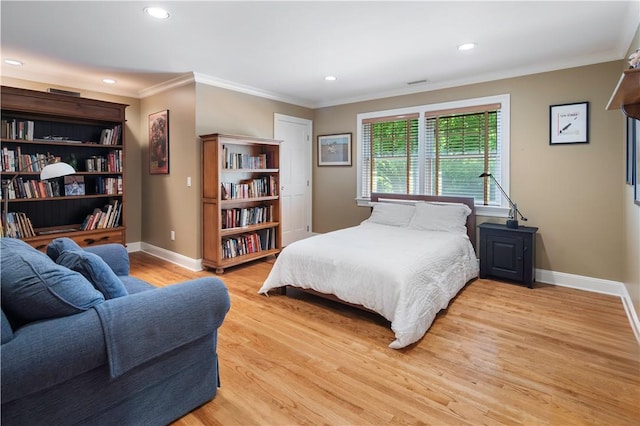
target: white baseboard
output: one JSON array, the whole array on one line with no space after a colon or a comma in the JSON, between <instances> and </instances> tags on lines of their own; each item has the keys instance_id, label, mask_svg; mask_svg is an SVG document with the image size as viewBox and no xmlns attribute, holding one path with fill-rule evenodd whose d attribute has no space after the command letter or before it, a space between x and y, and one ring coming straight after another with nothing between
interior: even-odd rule
<instances>
[{"instance_id":1,"label":"white baseboard","mask_svg":"<svg viewBox=\"0 0 640 426\"><path fill-rule=\"evenodd\" d=\"M136 242L134 243L128 243L126 244L126 248L129 253L139 251L141 251L141 244L140 242Z\"/></svg>"},{"instance_id":2,"label":"white baseboard","mask_svg":"<svg viewBox=\"0 0 640 426\"><path fill-rule=\"evenodd\" d=\"M128 251L142 251L167 261L195 272L203 270L202 264L200 259L194 259L147 243L142 242L140 243L128 244ZM132 247L137 245L140 249L136 250L129 250L130 245Z\"/></svg>"},{"instance_id":3,"label":"white baseboard","mask_svg":"<svg viewBox=\"0 0 640 426\"><path fill-rule=\"evenodd\" d=\"M620 297L628 319L637 341L640 343L640 322L629 294L624 284L620 282L589 277L538 269L536 269L536 281L549 284L616 296Z\"/></svg>"}]
</instances>

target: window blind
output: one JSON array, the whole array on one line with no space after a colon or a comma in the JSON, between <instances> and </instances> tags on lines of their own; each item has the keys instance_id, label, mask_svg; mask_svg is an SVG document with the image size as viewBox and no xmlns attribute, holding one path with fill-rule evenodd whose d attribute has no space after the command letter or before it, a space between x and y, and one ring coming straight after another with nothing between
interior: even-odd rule
<instances>
[{"instance_id":1,"label":"window blind","mask_svg":"<svg viewBox=\"0 0 640 426\"><path fill-rule=\"evenodd\" d=\"M413 114L408 116L384 117L367 120L363 120L362 128L363 148L363 193L368 198L372 192L399 193L417 193L418 179L418 114Z\"/></svg>"},{"instance_id":2,"label":"window blind","mask_svg":"<svg viewBox=\"0 0 640 426\"><path fill-rule=\"evenodd\" d=\"M492 110L458 113L456 111L430 112L425 119L426 157L427 174L425 172L425 186L429 194L455 196L472 196L476 202L488 205L500 205L500 194L496 192L495 186L477 177L484 171L491 173L500 181L500 110L494 106Z\"/></svg>"}]
</instances>

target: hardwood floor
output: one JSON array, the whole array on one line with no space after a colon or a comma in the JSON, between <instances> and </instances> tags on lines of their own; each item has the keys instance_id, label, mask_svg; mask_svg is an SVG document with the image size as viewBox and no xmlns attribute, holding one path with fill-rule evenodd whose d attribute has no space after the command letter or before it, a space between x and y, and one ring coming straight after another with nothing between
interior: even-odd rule
<instances>
[{"instance_id":1,"label":"hardwood floor","mask_svg":"<svg viewBox=\"0 0 640 426\"><path fill-rule=\"evenodd\" d=\"M267 262L258 262L226 271L220 277L230 290L232 307L219 333L218 349L222 384L215 399L176 421L173 425L287 425L310 424L345 425L383 424L442 425L472 424L579 425L640 425L640 351L619 298L537 283L533 289L489 280L473 280L436 319L422 341L400 351L387 348L394 336L384 318L304 294L263 296L256 293L272 266ZM132 274L159 286L211 274L205 271L195 273L140 252L131 254Z\"/></svg>"}]
</instances>

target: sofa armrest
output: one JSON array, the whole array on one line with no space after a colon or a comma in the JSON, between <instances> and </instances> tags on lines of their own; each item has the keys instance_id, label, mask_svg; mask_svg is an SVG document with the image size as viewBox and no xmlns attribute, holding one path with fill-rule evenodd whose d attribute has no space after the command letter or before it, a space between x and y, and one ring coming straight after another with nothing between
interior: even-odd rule
<instances>
[{"instance_id":1,"label":"sofa armrest","mask_svg":"<svg viewBox=\"0 0 640 426\"><path fill-rule=\"evenodd\" d=\"M101 257L113 271L116 275L121 276L129 275L130 271L130 266L129 255L126 249L123 245L116 243L109 243L111 244L106 244L94 246L84 247L85 251L93 253Z\"/></svg>"},{"instance_id":2,"label":"sofa armrest","mask_svg":"<svg viewBox=\"0 0 640 426\"><path fill-rule=\"evenodd\" d=\"M1 346L1 392L3 404L66 381L73 377L106 364L107 360L105 344L99 319L94 309L90 309L82 313L28 324L15 331L13 339Z\"/></svg>"},{"instance_id":3,"label":"sofa armrest","mask_svg":"<svg viewBox=\"0 0 640 426\"><path fill-rule=\"evenodd\" d=\"M207 277L109 300L94 307L102 323L111 376L116 377L143 363L171 351L180 346L198 339L215 331L222 323L230 307L230 301L227 288L217 277Z\"/></svg>"}]
</instances>

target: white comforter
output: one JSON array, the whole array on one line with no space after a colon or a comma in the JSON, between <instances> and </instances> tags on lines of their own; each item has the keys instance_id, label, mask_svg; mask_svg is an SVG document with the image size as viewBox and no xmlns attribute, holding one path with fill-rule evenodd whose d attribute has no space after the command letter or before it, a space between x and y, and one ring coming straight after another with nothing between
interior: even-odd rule
<instances>
[{"instance_id":1,"label":"white comforter","mask_svg":"<svg viewBox=\"0 0 640 426\"><path fill-rule=\"evenodd\" d=\"M283 249L259 293L265 293L274 288L288 285L334 295L344 301L361 305L380 314L390 321L396 338L388 347L398 349L417 341L423 336L431 325L438 311L447 307L448 303L464 286L469 280L478 276L478 264L473 247L466 234L431 231L418 231L400 227L381 225L365 221L361 225L316 236L293 243Z\"/></svg>"}]
</instances>

